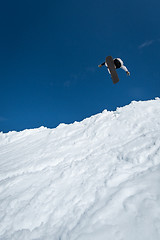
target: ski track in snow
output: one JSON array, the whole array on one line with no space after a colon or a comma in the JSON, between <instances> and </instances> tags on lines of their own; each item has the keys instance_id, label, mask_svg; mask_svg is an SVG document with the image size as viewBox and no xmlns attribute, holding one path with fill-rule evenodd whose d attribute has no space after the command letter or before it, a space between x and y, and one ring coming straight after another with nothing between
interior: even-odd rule
<instances>
[{"instance_id":1,"label":"ski track in snow","mask_svg":"<svg viewBox=\"0 0 160 240\"><path fill-rule=\"evenodd\" d=\"M38 129L26 130L19 132L0 133L0 240L32 240L107 240L160 240L160 98L153 100L142 102L133 102L129 105L112 112L105 110L101 113L86 119L69 125L61 124L56 129L49 129L42 127Z\"/></svg>"}]
</instances>

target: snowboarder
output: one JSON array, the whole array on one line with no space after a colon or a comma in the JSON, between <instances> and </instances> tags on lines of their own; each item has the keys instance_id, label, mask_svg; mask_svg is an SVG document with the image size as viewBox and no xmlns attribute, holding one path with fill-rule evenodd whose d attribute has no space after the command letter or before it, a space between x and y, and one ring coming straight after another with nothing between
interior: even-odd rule
<instances>
[{"instance_id":1,"label":"snowboarder","mask_svg":"<svg viewBox=\"0 0 160 240\"><path fill-rule=\"evenodd\" d=\"M121 68L125 71L128 76L130 76L130 72L128 70L124 65L122 60L119 58L115 58L114 60L113 58L114 64L116 69ZM106 65L107 69L109 67L107 66L106 62L101 63L103 64L98 65L98 67L103 67L101 66ZM108 70L109 74L110 74L109 68Z\"/></svg>"}]
</instances>

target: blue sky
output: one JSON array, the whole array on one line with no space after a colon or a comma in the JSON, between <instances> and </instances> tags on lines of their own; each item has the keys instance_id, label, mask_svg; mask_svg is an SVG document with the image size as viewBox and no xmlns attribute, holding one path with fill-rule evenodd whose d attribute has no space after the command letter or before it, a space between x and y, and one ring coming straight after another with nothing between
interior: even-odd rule
<instances>
[{"instance_id":1,"label":"blue sky","mask_svg":"<svg viewBox=\"0 0 160 240\"><path fill-rule=\"evenodd\" d=\"M128 104L133 100L147 100L159 97L160 89L160 20L159 12L160 6L160 0L154 1L143 0L141 1L133 1L83 0L79 1L75 0L62 1L54 0L47 0L7 1L1 2L0 17L0 84L1 88L0 99L0 131L6 132L15 130L18 131L28 128L36 128L42 126L52 128L61 123L71 123L101 112L105 109L110 110L114 110L118 107ZM120 82L114 86L108 74L106 67L98 68L98 64L102 63L107 55L121 58L131 73L131 77L127 77L123 70L118 70Z\"/></svg>"}]
</instances>

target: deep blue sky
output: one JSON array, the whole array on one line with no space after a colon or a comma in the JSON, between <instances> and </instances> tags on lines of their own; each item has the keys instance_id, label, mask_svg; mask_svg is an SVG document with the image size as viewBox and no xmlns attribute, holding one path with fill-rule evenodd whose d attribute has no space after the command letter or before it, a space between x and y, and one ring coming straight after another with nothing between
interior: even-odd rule
<instances>
[{"instance_id":1,"label":"deep blue sky","mask_svg":"<svg viewBox=\"0 0 160 240\"><path fill-rule=\"evenodd\" d=\"M122 1L116 0L112 1L104 0L60 0L23 0L7 1L1 1L0 14L0 89L0 131L7 132L13 130L19 131L28 128L33 128L43 126L54 128L60 123L70 123L81 120L92 115L99 113L105 109L110 110L114 110L118 107L128 104L133 100L145 100L152 99L159 96L160 90L160 1L148 0ZM118 70L120 82L114 86L108 74L106 67L98 68L97 65L104 61L107 55L111 55L114 57L121 57L131 74L128 78L123 70Z\"/></svg>"}]
</instances>

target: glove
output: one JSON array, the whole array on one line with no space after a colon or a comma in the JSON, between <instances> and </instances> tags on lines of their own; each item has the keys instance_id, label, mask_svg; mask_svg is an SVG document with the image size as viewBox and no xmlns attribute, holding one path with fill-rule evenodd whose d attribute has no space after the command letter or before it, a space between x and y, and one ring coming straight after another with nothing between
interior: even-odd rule
<instances>
[{"instance_id":1,"label":"glove","mask_svg":"<svg viewBox=\"0 0 160 240\"><path fill-rule=\"evenodd\" d=\"M99 66L98 64L98 67L102 67L101 63Z\"/></svg>"},{"instance_id":2,"label":"glove","mask_svg":"<svg viewBox=\"0 0 160 240\"><path fill-rule=\"evenodd\" d=\"M130 72L128 71L126 72L128 76L130 76Z\"/></svg>"}]
</instances>

